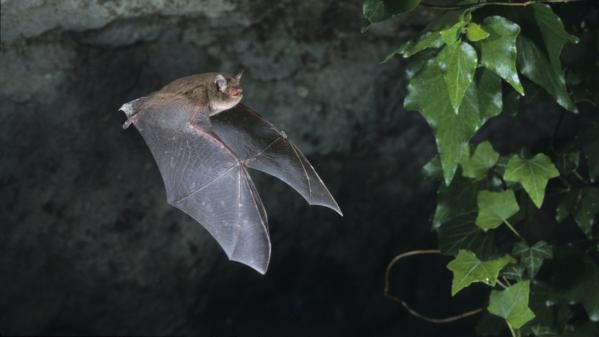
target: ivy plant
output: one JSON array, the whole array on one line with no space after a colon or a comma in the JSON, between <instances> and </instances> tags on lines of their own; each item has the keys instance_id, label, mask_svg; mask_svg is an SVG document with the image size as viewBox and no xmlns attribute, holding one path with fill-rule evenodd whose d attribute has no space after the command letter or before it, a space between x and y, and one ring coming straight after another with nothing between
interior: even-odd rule
<instances>
[{"instance_id":1,"label":"ivy plant","mask_svg":"<svg viewBox=\"0 0 599 337\"><path fill-rule=\"evenodd\" d=\"M392 19L402 19L423 10L434 17L415 37L401 42L382 62L404 62L408 87L403 108L418 112L430 127L435 139L438 153L423 169L424 175L439 180L436 209L432 221L432 229L437 233L440 252L453 257L446 267L452 272L451 296L466 290L475 282L490 287L483 315L476 330L482 335L498 335L503 330L492 327L498 323L513 336L599 336L599 228L596 224L599 212L599 187L596 180L599 175L599 61L597 52L599 44L599 19L589 21L579 14L566 25L558 13L567 6L584 5L582 0L509 0L499 1L471 0L435 3L418 0L363 0L364 33L373 24ZM500 152L489 139L476 135L492 119L503 118L502 123L522 123L529 109L544 106L548 120L558 120L553 135L535 146L517 143L518 136L503 134ZM574 125L568 132L559 132L564 118Z\"/></svg>"}]
</instances>

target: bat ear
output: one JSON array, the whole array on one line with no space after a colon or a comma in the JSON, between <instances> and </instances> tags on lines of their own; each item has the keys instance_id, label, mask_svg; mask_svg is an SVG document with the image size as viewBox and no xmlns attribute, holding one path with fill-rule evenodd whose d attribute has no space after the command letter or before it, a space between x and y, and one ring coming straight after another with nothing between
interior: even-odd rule
<instances>
[{"instance_id":1,"label":"bat ear","mask_svg":"<svg viewBox=\"0 0 599 337\"><path fill-rule=\"evenodd\" d=\"M238 81L241 80L242 76L244 71L242 70L236 75L235 76L235 77Z\"/></svg>"},{"instance_id":2,"label":"bat ear","mask_svg":"<svg viewBox=\"0 0 599 337\"><path fill-rule=\"evenodd\" d=\"M216 75L214 83L217 84L219 91L223 92L226 90L227 86L227 82L224 76L220 74L219 74L217 75Z\"/></svg>"}]
</instances>

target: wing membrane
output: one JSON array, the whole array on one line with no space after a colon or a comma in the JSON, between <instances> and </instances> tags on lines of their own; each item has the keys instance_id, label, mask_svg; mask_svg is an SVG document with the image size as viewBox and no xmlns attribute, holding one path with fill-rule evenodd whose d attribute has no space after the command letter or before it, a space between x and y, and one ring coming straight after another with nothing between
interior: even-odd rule
<instances>
[{"instance_id":1,"label":"wing membrane","mask_svg":"<svg viewBox=\"0 0 599 337\"><path fill-rule=\"evenodd\" d=\"M267 270L271 250L269 236L267 230L267 219L265 210L259 195L242 161L213 133L208 128L205 122L193 127L186 124L194 114L196 108L183 99L175 97L174 99L145 102L141 107L141 115L134 123L149 147L159 168L166 190L168 202L188 214L205 227L225 251L229 259L243 263L263 273ZM204 115L205 111L199 111L200 116Z\"/></svg>"},{"instance_id":2,"label":"wing membrane","mask_svg":"<svg viewBox=\"0 0 599 337\"><path fill-rule=\"evenodd\" d=\"M251 168L256 169L278 178L293 188L311 205L321 205L332 209L342 214L336 202L310 163L296 146L288 140L286 135L280 131L256 112L242 103L234 108L211 117L212 129L219 137L228 146Z\"/></svg>"}]
</instances>

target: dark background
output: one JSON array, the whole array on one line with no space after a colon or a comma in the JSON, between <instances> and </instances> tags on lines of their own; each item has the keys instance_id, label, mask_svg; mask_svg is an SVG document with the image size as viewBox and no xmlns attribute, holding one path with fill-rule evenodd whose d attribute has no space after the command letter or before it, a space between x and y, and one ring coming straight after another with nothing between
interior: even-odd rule
<instances>
[{"instance_id":1,"label":"dark background","mask_svg":"<svg viewBox=\"0 0 599 337\"><path fill-rule=\"evenodd\" d=\"M471 336L477 317L446 325L435 325L418 320L383 295L384 268L396 254L413 249L435 248L436 240L430 229L430 216L434 208L435 184L422 178L420 168L435 152L432 134L418 113L402 109L405 84L402 61L378 64L404 38L419 30L432 13L420 10L403 20L375 26L368 34L361 34L361 1L218 1L214 0L134 1L2 1L0 71L0 220L0 334L122 334L226 336ZM152 91L181 76L210 71L236 72L244 68L245 101L287 132L311 160L344 211L343 219L327 209L309 206L286 185L258 173L254 175L269 214L273 252L269 272L263 276L240 264L230 262L208 233L188 216L166 204L161 178L146 145L135 129L121 130L125 115L116 111L121 104ZM416 257L398 266L392 277L392 290L425 314L442 318L482 305L476 287L451 300L446 257ZM515 127L507 116L494 121L481 133L492 138L498 150L512 150L500 140L509 133L512 146L535 142L551 134L559 113L543 107L543 119L523 117Z\"/></svg>"}]
</instances>

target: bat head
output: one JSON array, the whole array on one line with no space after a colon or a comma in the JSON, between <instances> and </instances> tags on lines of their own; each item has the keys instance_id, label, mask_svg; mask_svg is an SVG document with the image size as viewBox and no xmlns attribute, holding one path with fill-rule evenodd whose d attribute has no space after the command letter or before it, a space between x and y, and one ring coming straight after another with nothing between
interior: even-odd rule
<instances>
[{"instance_id":1,"label":"bat head","mask_svg":"<svg viewBox=\"0 0 599 337\"><path fill-rule=\"evenodd\" d=\"M243 73L243 71L236 75L226 75L218 74L215 76L214 83L217 89L217 95L211 98L211 105L215 113L232 108L240 102L243 97L243 91L240 85L240 81Z\"/></svg>"}]
</instances>

